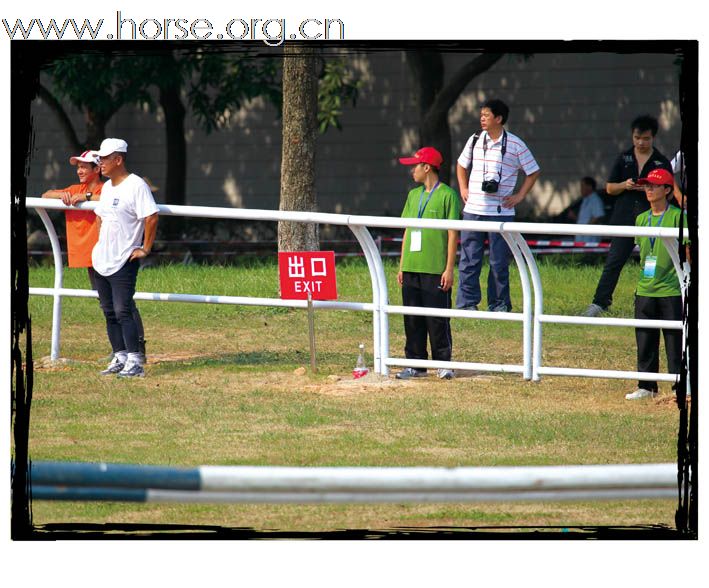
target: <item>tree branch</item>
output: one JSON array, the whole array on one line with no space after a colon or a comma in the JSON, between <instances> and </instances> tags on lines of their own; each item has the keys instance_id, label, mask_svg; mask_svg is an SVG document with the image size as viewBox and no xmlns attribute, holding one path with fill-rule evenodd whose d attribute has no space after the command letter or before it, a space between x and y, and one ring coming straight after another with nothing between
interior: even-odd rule
<instances>
[{"instance_id":1,"label":"tree branch","mask_svg":"<svg viewBox=\"0 0 709 588\"><path fill-rule=\"evenodd\" d=\"M38 92L38 97L44 101L52 112L57 116L59 124L71 144L74 152L79 153L82 151L84 146L79 139L75 129L70 119L62 105L46 87L40 82Z\"/></svg>"},{"instance_id":2,"label":"tree branch","mask_svg":"<svg viewBox=\"0 0 709 588\"><path fill-rule=\"evenodd\" d=\"M439 113L447 113L454 104L469 82L482 73L488 70L498 61L503 57L504 53L483 53L467 63L457 71L447 85L442 88L428 111L427 117L434 116Z\"/></svg>"}]
</instances>

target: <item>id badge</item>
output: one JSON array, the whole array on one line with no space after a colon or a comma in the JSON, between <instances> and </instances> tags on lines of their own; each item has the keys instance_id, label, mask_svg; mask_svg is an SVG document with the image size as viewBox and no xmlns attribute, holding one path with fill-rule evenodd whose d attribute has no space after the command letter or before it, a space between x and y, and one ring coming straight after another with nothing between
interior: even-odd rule
<instances>
[{"instance_id":1,"label":"id badge","mask_svg":"<svg viewBox=\"0 0 709 588\"><path fill-rule=\"evenodd\" d=\"M410 252L420 252L422 249L422 234L420 230L412 230L410 234Z\"/></svg>"},{"instance_id":2,"label":"id badge","mask_svg":"<svg viewBox=\"0 0 709 588\"><path fill-rule=\"evenodd\" d=\"M657 260L657 256L646 256L643 271L643 276L649 278L653 278L655 275Z\"/></svg>"}]
</instances>

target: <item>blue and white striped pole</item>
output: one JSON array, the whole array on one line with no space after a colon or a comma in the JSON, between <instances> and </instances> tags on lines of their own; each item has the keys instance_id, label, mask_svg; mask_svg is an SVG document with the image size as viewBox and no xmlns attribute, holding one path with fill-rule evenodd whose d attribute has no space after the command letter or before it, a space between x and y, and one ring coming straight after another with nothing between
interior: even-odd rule
<instances>
[{"instance_id":1,"label":"blue and white striped pole","mask_svg":"<svg viewBox=\"0 0 709 588\"><path fill-rule=\"evenodd\" d=\"M37 462L31 465L31 498L47 500L92 500L142 502L288 503L452 502L676 498L677 494L676 464L595 465L585 466L413 468L350 467L204 466L193 468L92 463Z\"/></svg>"}]
</instances>

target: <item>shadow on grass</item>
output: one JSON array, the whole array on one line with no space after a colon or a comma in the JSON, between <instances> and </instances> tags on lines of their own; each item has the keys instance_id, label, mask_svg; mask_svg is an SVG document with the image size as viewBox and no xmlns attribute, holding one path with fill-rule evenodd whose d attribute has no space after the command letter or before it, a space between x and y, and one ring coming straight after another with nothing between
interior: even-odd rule
<instances>
[{"instance_id":1,"label":"shadow on grass","mask_svg":"<svg viewBox=\"0 0 709 588\"><path fill-rule=\"evenodd\" d=\"M631 526L583 526L569 527L555 526L543 527L539 526L449 527L396 527L389 529L345 529L330 531L295 531L261 530L250 528L193 525L123 524L62 524L56 523L35 527L27 538L31 540L89 540L104 539L108 540L127 539L188 540L308 539L341 540L427 540L436 539L463 540L507 540L512 539L535 540L585 540L594 539L663 540L696 539L663 525Z\"/></svg>"}]
</instances>

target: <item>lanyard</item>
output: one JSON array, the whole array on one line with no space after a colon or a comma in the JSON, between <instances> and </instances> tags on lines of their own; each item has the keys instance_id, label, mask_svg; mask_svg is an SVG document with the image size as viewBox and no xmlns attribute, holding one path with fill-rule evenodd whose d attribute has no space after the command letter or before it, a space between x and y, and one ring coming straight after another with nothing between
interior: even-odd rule
<instances>
[{"instance_id":1,"label":"lanyard","mask_svg":"<svg viewBox=\"0 0 709 588\"><path fill-rule=\"evenodd\" d=\"M655 237L649 237L649 240L651 248L651 253L654 252L654 246L656 239ZM660 227L665 214L669 208L669 203L666 208L661 215L657 226ZM648 213L648 226L652 229L652 209Z\"/></svg>"},{"instance_id":2,"label":"lanyard","mask_svg":"<svg viewBox=\"0 0 709 588\"><path fill-rule=\"evenodd\" d=\"M419 202L418 213L418 218L421 219L425 211L425 209L429 202L433 194L441 182L439 180L433 187L429 193L428 197L423 204L423 195L425 191L425 186L422 186Z\"/></svg>"}]
</instances>

